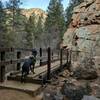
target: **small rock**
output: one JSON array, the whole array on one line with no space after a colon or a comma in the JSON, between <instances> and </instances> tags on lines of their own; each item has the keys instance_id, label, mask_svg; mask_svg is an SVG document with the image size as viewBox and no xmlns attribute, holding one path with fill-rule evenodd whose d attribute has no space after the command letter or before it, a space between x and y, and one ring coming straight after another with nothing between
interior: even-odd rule
<instances>
[{"instance_id":1,"label":"small rock","mask_svg":"<svg viewBox=\"0 0 100 100\"><path fill-rule=\"evenodd\" d=\"M84 96L82 100L100 100L100 99L97 98L93 96Z\"/></svg>"}]
</instances>

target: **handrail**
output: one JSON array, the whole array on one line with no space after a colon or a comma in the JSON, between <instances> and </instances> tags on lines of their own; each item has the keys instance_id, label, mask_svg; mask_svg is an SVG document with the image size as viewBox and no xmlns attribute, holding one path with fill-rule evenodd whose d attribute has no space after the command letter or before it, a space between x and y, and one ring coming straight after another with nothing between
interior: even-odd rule
<instances>
[{"instance_id":1,"label":"handrail","mask_svg":"<svg viewBox=\"0 0 100 100\"><path fill-rule=\"evenodd\" d=\"M11 59L12 60L0 61L0 65L15 64L15 63L20 63L23 62L29 58L13 59L13 60ZM47 59L47 57L46 56L43 56L43 57L37 57L36 60L44 60L44 59ZM59 56L53 56L53 58L54 60L51 61L54 61L59 59L54 59ZM54 57L55 57L55 58Z\"/></svg>"},{"instance_id":2,"label":"handrail","mask_svg":"<svg viewBox=\"0 0 100 100\"><path fill-rule=\"evenodd\" d=\"M3 82L4 80L5 73L5 69L7 66L5 65L16 64L17 64L17 71L20 71L21 65L21 63L28 59L29 59L30 56L24 56L28 58L20 58L23 56L21 56L23 52L21 51L27 51L25 52L30 51L32 52L32 49L28 48L30 49L20 48L0 48L1 57L0 66L0 74L2 74L0 77L0 82ZM70 61L67 59L69 57L70 59L70 56L67 57L65 53L64 52L60 52L64 49L58 50L54 49L54 50L49 47L50 48L45 49L39 48L41 49L37 49L35 50L39 50L39 57L36 57L36 61L39 61L40 63L38 67L40 66L41 68L43 65L47 65L47 71L46 69L47 74L47 78L49 81L50 77L50 74L52 70L51 64L54 62L59 61L59 66L63 66L63 62L61 62L65 59L66 59L66 62ZM6 58L6 52L12 52L17 54L15 59L11 58L8 60L4 59ZM64 56L65 54L66 58L63 58L63 54ZM47 56L43 56L44 52L46 55Z\"/></svg>"}]
</instances>

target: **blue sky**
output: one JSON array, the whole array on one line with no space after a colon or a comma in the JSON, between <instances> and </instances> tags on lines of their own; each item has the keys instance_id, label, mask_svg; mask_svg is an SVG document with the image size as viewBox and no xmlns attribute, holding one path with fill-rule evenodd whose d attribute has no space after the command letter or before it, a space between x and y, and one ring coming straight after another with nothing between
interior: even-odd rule
<instances>
[{"instance_id":1,"label":"blue sky","mask_svg":"<svg viewBox=\"0 0 100 100\"><path fill-rule=\"evenodd\" d=\"M44 10L47 10L47 8L49 4L49 1L51 0L21 0L22 3L24 3L20 6L23 8L40 8ZM62 2L64 6L65 9L68 5L69 1L70 0L63 0L63 2ZM7 0L0 0L4 2L7 1L9 0Z\"/></svg>"}]
</instances>

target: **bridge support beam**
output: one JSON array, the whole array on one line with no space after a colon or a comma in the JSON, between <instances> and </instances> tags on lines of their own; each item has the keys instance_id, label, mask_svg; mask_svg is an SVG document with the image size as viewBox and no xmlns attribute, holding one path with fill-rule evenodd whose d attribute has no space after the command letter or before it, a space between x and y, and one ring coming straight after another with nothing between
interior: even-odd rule
<instances>
[{"instance_id":1,"label":"bridge support beam","mask_svg":"<svg viewBox=\"0 0 100 100\"><path fill-rule=\"evenodd\" d=\"M0 82L4 82L5 78L5 65L0 65ZM1 61L5 61L5 52L3 50L1 53Z\"/></svg>"},{"instance_id":2,"label":"bridge support beam","mask_svg":"<svg viewBox=\"0 0 100 100\"><path fill-rule=\"evenodd\" d=\"M52 61L53 59L53 50L52 52Z\"/></svg>"}]
</instances>

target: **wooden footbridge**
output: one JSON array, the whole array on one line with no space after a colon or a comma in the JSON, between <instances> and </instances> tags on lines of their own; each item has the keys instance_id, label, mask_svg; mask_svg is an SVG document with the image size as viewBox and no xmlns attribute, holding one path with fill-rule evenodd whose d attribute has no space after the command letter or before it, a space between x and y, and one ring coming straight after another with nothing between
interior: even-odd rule
<instances>
[{"instance_id":1,"label":"wooden footbridge","mask_svg":"<svg viewBox=\"0 0 100 100\"><path fill-rule=\"evenodd\" d=\"M0 64L0 87L14 89L26 91L27 89L28 93L30 90L31 92L40 89L37 87L41 87L41 83L42 85L44 81L46 82L50 82L51 78L56 74L63 70L65 69L63 68L68 68L70 66L71 60L71 51L70 51L66 49L61 49L57 50L51 49L50 47L46 49L39 48L41 49L37 49L38 53L36 60L37 62L35 66L35 73L34 75L31 71L29 74L26 78L25 81L24 85L20 82L21 80L21 67L24 61L31 55L32 49L16 48L0 48L0 55L1 59ZM12 67L11 69L10 71L10 67Z\"/></svg>"}]
</instances>

